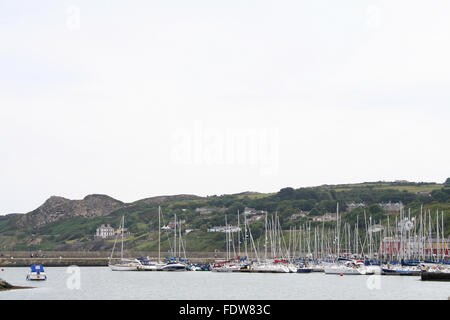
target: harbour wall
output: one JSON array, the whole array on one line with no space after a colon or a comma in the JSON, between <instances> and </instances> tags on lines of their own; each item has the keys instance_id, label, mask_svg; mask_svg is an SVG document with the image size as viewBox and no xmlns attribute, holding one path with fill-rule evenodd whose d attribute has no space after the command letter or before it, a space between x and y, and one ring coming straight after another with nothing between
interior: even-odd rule
<instances>
[{"instance_id":1,"label":"harbour wall","mask_svg":"<svg viewBox=\"0 0 450 320\"><path fill-rule=\"evenodd\" d=\"M68 266L72 265L83 266L107 266L109 261L110 252L70 252L58 251L34 252L12 251L0 252L0 267L27 267L33 264L41 264L45 266ZM186 252L186 256L191 263L211 263L217 260L221 260L226 259L226 252ZM158 258L158 252L138 252L130 251L123 254L124 258L131 259L139 257L148 257L155 262ZM160 256L163 261L168 254L161 252ZM121 259L115 254L111 262Z\"/></svg>"}]
</instances>

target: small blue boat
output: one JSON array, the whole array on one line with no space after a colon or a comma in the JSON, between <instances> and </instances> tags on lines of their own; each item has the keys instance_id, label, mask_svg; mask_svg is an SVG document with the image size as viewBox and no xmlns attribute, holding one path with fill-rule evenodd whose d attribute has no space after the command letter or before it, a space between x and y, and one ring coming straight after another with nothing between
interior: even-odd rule
<instances>
[{"instance_id":1,"label":"small blue boat","mask_svg":"<svg viewBox=\"0 0 450 320\"><path fill-rule=\"evenodd\" d=\"M26 278L26 280L35 281L42 281L47 280L47 277L45 273L44 268L42 265L38 264L37 265L33 264L30 268L31 268Z\"/></svg>"}]
</instances>

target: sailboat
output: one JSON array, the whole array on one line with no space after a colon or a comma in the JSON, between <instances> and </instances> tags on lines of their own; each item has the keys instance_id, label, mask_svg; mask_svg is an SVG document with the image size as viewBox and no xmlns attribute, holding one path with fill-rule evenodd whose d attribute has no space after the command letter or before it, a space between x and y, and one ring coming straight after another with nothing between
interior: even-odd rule
<instances>
[{"instance_id":1,"label":"sailboat","mask_svg":"<svg viewBox=\"0 0 450 320\"><path fill-rule=\"evenodd\" d=\"M122 216L121 227L120 225L121 231L121 258L119 262L115 263L111 263L111 261L113 257L115 247L117 240L117 235L116 237L111 254L109 261L110 261L108 265L112 271L135 271L142 270L142 265L140 261L136 259L124 259L123 256L123 240L124 220L124 216Z\"/></svg>"},{"instance_id":2,"label":"sailboat","mask_svg":"<svg viewBox=\"0 0 450 320\"><path fill-rule=\"evenodd\" d=\"M159 205L158 210L158 262L151 261L148 257L144 258L136 258L141 261L143 271L162 271L162 269L166 264L162 262L161 261L160 251L161 235L161 208Z\"/></svg>"},{"instance_id":3,"label":"sailboat","mask_svg":"<svg viewBox=\"0 0 450 320\"><path fill-rule=\"evenodd\" d=\"M329 274L350 275L364 275L373 274L373 272L368 271L364 264L364 262L360 260L349 260L351 261L346 261L342 264L338 263L324 268L324 269L325 274Z\"/></svg>"},{"instance_id":4,"label":"sailboat","mask_svg":"<svg viewBox=\"0 0 450 320\"><path fill-rule=\"evenodd\" d=\"M230 226L227 222L227 217L225 214L225 235L226 251L227 257L226 255L226 260L215 261L212 267L211 271L216 272L238 272L243 270L246 271L248 266L245 262L246 258L241 259L240 254L240 227L239 210L238 213L238 253L237 257L234 243L234 240ZM231 256L231 247L233 247L233 251L235 256L233 259Z\"/></svg>"},{"instance_id":5,"label":"sailboat","mask_svg":"<svg viewBox=\"0 0 450 320\"><path fill-rule=\"evenodd\" d=\"M267 213L266 215L265 224L264 259L261 261L257 255L257 261L251 265L251 271L261 273L292 273L297 272L297 267L290 263L287 259L277 258L277 256L289 256L283 251L282 244L282 239L284 243L281 227L278 216L275 214L275 221L272 216L271 223L267 218ZM271 254L272 258L268 257L268 247L270 244ZM255 252L256 254L256 247Z\"/></svg>"},{"instance_id":6,"label":"sailboat","mask_svg":"<svg viewBox=\"0 0 450 320\"><path fill-rule=\"evenodd\" d=\"M181 261L186 261L186 258L184 259L179 258L178 261L176 257L177 253L177 238L176 240L177 234L177 225L176 214L174 217L175 222L174 223L174 240L173 255L174 257L170 259L169 260L165 265L161 267L161 271L186 271L190 270L186 264ZM181 248L183 243L181 237L181 225L180 223L179 232L179 243L180 241L179 248L180 252L179 253L179 257L181 254Z\"/></svg>"}]
</instances>

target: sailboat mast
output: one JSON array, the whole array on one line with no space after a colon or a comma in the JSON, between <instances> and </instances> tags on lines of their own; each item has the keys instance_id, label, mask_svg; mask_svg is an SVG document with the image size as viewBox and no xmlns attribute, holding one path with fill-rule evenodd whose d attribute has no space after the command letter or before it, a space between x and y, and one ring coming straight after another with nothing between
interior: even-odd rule
<instances>
[{"instance_id":1,"label":"sailboat mast","mask_svg":"<svg viewBox=\"0 0 450 320\"><path fill-rule=\"evenodd\" d=\"M237 226L238 224L238 256L240 257L241 254L240 249L240 224L239 213L239 209L237 212L238 221Z\"/></svg>"},{"instance_id":2,"label":"sailboat mast","mask_svg":"<svg viewBox=\"0 0 450 320\"><path fill-rule=\"evenodd\" d=\"M226 243L226 260L227 260L231 259L229 257L229 240L228 227L227 220L227 216L225 213L225 231L226 241L225 239Z\"/></svg>"},{"instance_id":3,"label":"sailboat mast","mask_svg":"<svg viewBox=\"0 0 450 320\"><path fill-rule=\"evenodd\" d=\"M121 244L121 260L123 260L123 236L124 220L124 216L122 216L122 220L121 233L121 241L122 239Z\"/></svg>"},{"instance_id":4,"label":"sailboat mast","mask_svg":"<svg viewBox=\"0 0 450 320\"><path fill-rule=\"evenodd\" d=\"M159 264L161 260L160 255L160 247L161 239L160 224L161 212L161 208L159 205L158 212L158 262Z\"/></svg>"},{"instance_id":5,"label":"sailboat mast","mask_svg":"<svg viewBox=\"0 0 450 320\"><path fill-rule=\"evenodd\" d=\"M173 251L175 259L176 259L177 250L176 249L176 236L177 238L176 233L177 230L176 225L177 225L176 222L176 213L174 216L174 221L175 219L174 224L174 247Z\"/></svg>"},{"instance_id":6,"label":"sailboat mast","mask_svg":"<svg viewBox=\"0 0 450 320\"><path fill-rule=\"evenodd\" d=\"M248 259L247 241L247 223L246 216L244 213L244 239L245 237L244 241L245 251L245 255Z\"/></svg>"}]
</instances>

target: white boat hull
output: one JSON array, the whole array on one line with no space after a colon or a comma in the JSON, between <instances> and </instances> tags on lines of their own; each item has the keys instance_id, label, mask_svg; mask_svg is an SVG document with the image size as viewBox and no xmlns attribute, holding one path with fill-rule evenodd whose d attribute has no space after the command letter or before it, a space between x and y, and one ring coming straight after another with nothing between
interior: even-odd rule
<instances>
[{"instance_id":1,"label":"white boat hull","mask_svg":"<svg viewBox=\"0 0 450 320\"><path fill-rule=\"evenodd\" d=\"M164 264L156 264L154 265L143 265L141 268L141 270L146 271L162 271L162 268L166 265Z\"/></svg>"},{"instance_id":2,"label":"white boat hull","mask_svg":"<svg viewBox=\"0 0 450 320\"><path fill-rule=\"evenodd\" d=\"M342 267L325 267L324 270L325 274L352 275L361 275L366 274L365 270L359 269L350 268Z\"/></svg>"},{"instance_id":3,"label":"white boat hull","mask_svg":"<svg viewBox=\"0 0 450 320\"><path fill-rule=\"evenodd\" d=\"M251 270L254 272L267 273L290 273L290 271L288 267L284 265L278 264L264 264L262 265L257 265L253 266Z\"/></svg>"},{"instance_id":4,"label":"white boat hull","mask_svg":"<svg viewBox=\"0 0 450 320\"><path fill-rule=\"evenodd\" d=\"M37 274L35 273L29 273L26 278L26 280L35 281L42 281L47 280L46 274L44 273Z\"/></svg>"},{"instance_id":5,"label":"white boat hull","mask_svg":"<svg viewBox=\"0 0 450 320\"><path fill-rule=\"evenodd\" d=\"M138 270L138 266L136 265L109 265L110 269L113 271L136 271Z\"/></svg>"},{"instance_id":6,"label":"white boat hull","mask_svg":"<svg viewBox=\"0 0 450 320\"><path fill-rule=\"evenodd\" d=\"M213 268L212 271L215 272L236 272L240 270L240 267L236 266L223 266L225 267Z\"/></svg>"},{"instance_id":7,"label":"white boat hull","mask_svg":"<svg viewBox=\"0 0 450 320\"><path fill-rule=\"evenodd\" d=\"M289 272L292 273L297 273L298 268L295 266L291 264L289 265L288 266Z\"/></svg>"}]
</instances>

